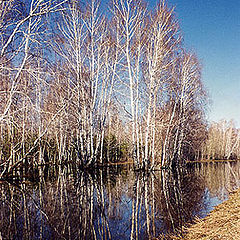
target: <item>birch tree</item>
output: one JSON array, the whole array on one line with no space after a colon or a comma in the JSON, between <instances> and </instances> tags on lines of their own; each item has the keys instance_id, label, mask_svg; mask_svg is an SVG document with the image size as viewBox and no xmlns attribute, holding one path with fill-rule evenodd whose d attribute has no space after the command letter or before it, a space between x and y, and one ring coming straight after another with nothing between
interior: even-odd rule
<instances>
[{"instance_id":1,"label":"birch tree","mask_svg":"<svg viewBox=\"0 0 240 240\"><path fill-rule=\"evenodd\" d=\"M103 164L106 158L110 160L110 145L108 140L114 140L120 149L123 141L137 169L153 168L157 164L168 167L181 164L182 158L189 155L200 155L200 150L193 149L205 139L201 133L207 129L204 119L206 96L201 80L201 70L197 57L183 48L180 28L173 8L169 8L165 0L159 1L155 10L149 11L143 1L131 0L111 0L110 12L102 13L101 4L98 0L89 0L84 3L68 0L31 0L29 4L13 0L0 3L0 78L2 84L0 90L0 128L8 134L1 136L1 141L8 140L10 148L2 149L1 154L7 163L21 152L11 164L3 164L6 171L24 162L25 157L34 156L36 164L44 164L44 158L62 164L69 160L84 168ZM224 138L228 147L222 149L229 158L239 144L238 140L234 141L236 133L233 128ZM54 146L54 156L50 157L50 141ZM48 157L44 155L48 147ZM111 157L115 161L119 157ZM21 126L17 131L17 126Z\"/></svg>"},{"instance_id":2,"label":"birch tree","mask_svg":"<svg viewBox=\"0 0 240 240\"><path fill-rule=\"evenodd\" d=\"M171 69L176 59L176 53L179 49L181 41L181 37L178 23L174 15L174 9L169 9L165 1L160 1L156 10L151 17L149 24L149 28L146 55L146 74L145 79L148 96L147 97L147 107L145 135L145 145L144 160L146 165L148 160L150 163L150 155L152 158L152 166L155 162L155 142L156 114L157 106L160 106L164 104L164 91L167 91L166 86L171 78ZM151 153L149 148L151 145Z\"/></svg>"},{"instance_id":3,"label":"birch tree","mask_svg":"<svg viewBox=\"0 0 240 240\"><path fill-rule=\"evenodd\" d=\"M197 58L192 54L183 52L181 57L176 63L174 77L175 75L175 80L173 83L173 91L174 101L173 114L175 114L175 121L174 126L172 129L174 136L171 140L172 144L172 152L170 155L171 163L178 166L180 160L182 161L183 156L183 152L184 146L188 145L187 138L187 134L193 130L191 128L192 114L198 115L196 109L202 111L205 106L205 92L201 82L200 67ZM199 123L202 119L198 119Z\"/></svg>"},{"instance_id":4,"label":"birch tree","mask_svg":"<svg viewBox=\"0 0 240 240\"><path fill-rule=\"evenodd\" d=\"M121 67L121 75L119 76L121 85L126 91L126 92L121 93L125 96L130 96L126 103L130 105L128 114L131 120L131 130L133 149L133 158L135 166L138 168L140 167L139 132L138 126L139 114L139 91L142 71L141 67L142 53L142 46L143 42L140 40L142 32L144 28L144 18L146 10L142 5L140 1L131 0L115 1L115 0L111 2L113 6L112 13L113 13L116 25L116 31L118 31L119 38L118 47L120 47L121 59L120 65Z\"/></svg>"},{"instance_id":5,"label":"birch tree","mask_svg":"<svg viewBox=\"0 0 240 240\"><path fill-rule=\"evenodd\" d=\"M97 157L104 135L108 110L111 102L111 97L115 71L116 71L115 61L117 54L107 29L107 24L105 18L99 14L99 2L93 0L87 3L85 11L81 11L74 1L68 6L68 10L61 14L62 21L57 26L60 35L55 42L54 48L58 55L64 59L68 65L70 82L69 85L72 98L71 103L78 107L68 114L74 114L77 134L76 150L81 165L87 166L96 163Z\"/></svg>"},{"instance_id":6,"label":"birch tree","mask_svg":"<svg viewBox=\"0 0 240 240\"><path fill-rule=\"evenodd\" d=\"M0 55L1 59L5 56L6 58L11 60L15 59L16 64L11 72L12 78L11 76L12 81L11 86L9 90L9 97L3 112L0 117L1 122L7 114L11 106L13 97L19 80L20 73L22 72L29 57L30 44L34 42L34 38L39 34L42 26L42 21L45 16L50 13L58 11L62 4L62 2L58 3L56 2L36 0L31 0L29 8L27 14L21 16L20 19L16 19L12 24L5 26L6 31L10 33L3 38L0 51ZM15 50L11 56L10 54L12 51L8 52L14 43L17 47L13 49ZM4 8L4 4L2 0L2 8Z\"/></svg>"},{"instance_id":7,"label":"birch tree","mask_svg":"<svg viewBox=\"0 0 240 240\"><path fill-rule=\"evenodd\" d=\"M240 138L239 129L236 128L233 121L221 120L221 121L214 123L212 123L209 127L208 133L208 137L205 144L202 146L203 150L202 154L204 158L211 159L239 159L240 155L239 154L239 140Z\"/></svg>"},{"instance_id":8,"label":"birch tree","mask_svg":"<svg viewBox=\"0 0 240 240\"><path fill-rule=\"evenodd\" d=\"M25 135L26 123L30 115L27 118L26 113L34 112L34 105L35 99L33 95L29 95L28 89L21 84L25 81L23 78L29 79L29 83L25 82L24 86L31 85L32 77L29 67L33 59L35 48L47 29L42 25L46 22L46 15L61 10L62 2L43 1L33 0L29 2L13 1L1 1L1 13L2 17L0 24L0 36L1 40L0 45L0 74L3 73L8 72L8 88L0 92L0 99L4 94L5 98L4 105L1 106L0 119L0 124L5 123L11 126L12 136L11 142L15 144L12 149L12 153L4 163L4 171L9 167L8 172L14 166L24 161L25 157L21 154L25 152L25 146L24 142L26 141ZM20 151L23 152L15 158L14 154ZM17 130L18 125L22 126L22 132ZM32 111L28 110L31 105ZM21 112L23 115L23 119L21 119ZM19 135L21 134L21 140L19 140ZM30 77L25 78L29 73Z\"/></svg>"}]
</instances>

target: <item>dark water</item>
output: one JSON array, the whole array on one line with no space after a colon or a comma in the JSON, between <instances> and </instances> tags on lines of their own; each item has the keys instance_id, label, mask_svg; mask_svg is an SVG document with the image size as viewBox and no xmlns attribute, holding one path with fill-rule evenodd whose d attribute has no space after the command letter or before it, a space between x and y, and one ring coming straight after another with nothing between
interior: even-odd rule
<instances>
[{"instance_id":1,"label":"dark water","mask_svg":"<svg viewBox=\"0 0 240 240\"><path fill-rule=\"evenodd\" d=\"M195 216L204 217L216 205L227 199L229 193L240 186L240 162L232 162L230 163L216 163L192 164L190 168L174 173L167 171L156 171L152 173L134 172L128 167L115 167L88 173L74 170L70 167L45 170L44 177L29 180L29 177L17 178L11 181L0 181L0 239L38 239L147 239L180 229L187 222L191 222Z\"/></svg>"}]
</instances>

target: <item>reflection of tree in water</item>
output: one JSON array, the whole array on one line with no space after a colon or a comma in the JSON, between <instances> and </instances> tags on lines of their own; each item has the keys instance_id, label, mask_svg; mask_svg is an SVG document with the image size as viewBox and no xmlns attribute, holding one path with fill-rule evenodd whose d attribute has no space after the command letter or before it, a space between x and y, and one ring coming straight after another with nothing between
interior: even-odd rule
<instances>
[{"instance_id":1,"label":"reflection of tree in water","mask_svg":"<svg viewBox=\"0 0 240 240\"><path fill-rule=\"evenodd\" d=\"M219 199L224 200L228 197L229 192L231 192L236 189L240 187L240 161L235 161L237 162L214 163L194 164L195 166L195 173L204 177L204 180L206 187L209 191L211 196L217 196Z\"/></svg>"},{"instance_id":2,"label":"reflection of tree in water","mask_svg":"<svg viewBox=\"0 0 240 240\"><path fill-rule=\"evenodd\" d=\"M109 239L111 238L108 220L105 211L107 204L105 197L105 190L103 182L103 176L102 172L95 173L79 172L77 177L73 178L72 175L67 176L63 171L58 178L57 186L55 185L46 188L49 192L45 195L50 197L47 204L48 205L47 209L49 210L48 214L55 217L52 218L51 225L56 227L61 236L63 236L67 239ZM56 232L53 238L57 237ZM54 210L52 206L55 206Z\"/></svg>"},{"instance_id":3,"label":"reflection of tree in water","mask_svg":"<svg viewBox=\"0 0 240 240\"><path fill-rule=\"evenodd\" d=\"M42 209L42 192L41 188L37 185L29 185L25 180L20 183L9 183L5 182L1 183L0 188L1 188L0 205L1 220L0 223L0 231L3 239L40 239L49 235L49 228L43 228L48 218L45 213ZM41 180L39 184L41 184Z\"/></svg>"},{"instance_id":4,"label":"reflection of tree in water","mask_svg":"<svg viewBox=\"0 0 240 240\"><path fill-rule=\"evenodd\" d=\"M80 172L78 177L74 178L70 175L66 174L65 170L59 170L59 174L56 181L52 182L46 182L42 179L38 184L32 187L32 184L22 183L16 187L11 184L1 184L1 195L0 204L1 216L0 231L4 239L91 239L108 238L109 232L105 215L103 211L105 202L103 195L103 183L101 177L98 182L91 174Z\"/></svg>"},{"instance_id":5,"label":"reflection of tree in water","mask_svg":"<svg viewBox=\"0 0 240 240\"><path fill-rule=\"evenodd\" d=\"M191 220L201 206L204 190L203 184L201 178L194 174L186 171L177 174L169 171L156 172L152 173L127 171L126 169L116 170L108 169L91 173L83 172L79 171L74 173L66 168L63 169L59 168L57 176L53 179L48 179L40 178L39 182L35 184L31 184L26 182L22 182L17 185L6 183L1 185L0 208L1 216L0 231L4 239L147 239L151 237L156 236L163 232L173 231L182 226L183 223Z\"/></svg>"},{"instance_id":6,"label":"reflection of tree in water","mask_svg":"<svg viewBox=\"0 0 240 240\"><path fill-rule=\"evenodd\" d=\"M192 172L185 170L181 172L178 171L176 172L166 170L161 172L161 176L160 180L158 184L161 188L161 191L157 190L156 193L156 201L158 204L157 208L163 218L163 232L173 232L181 230L181 227L187 222L191 222L193 219L203 206L204 190L205 189L203 179L197 176Z\"/></svg>"},{"instance_id":7,"label":"reflection of tree in water","mask_svg":"<svg viewBox=\"0 0 240 240\"><path fill-rule=\"evenodd\" d=\"M195 217L202 207L204 196L204 184L202 178L189 171L178 172L174 173L170 171L160 171L162 172L148 173L142 172L134 174L128 181L128 190L124 190L124 194L127 192L130 199L131 209L131 224L129 232L130 236L130 239L147 239L151 237L157 236L161 233L173 232L180 229L185 223L190 221ZM116 193L122 190L121 186L119 190L113 189L115 196L120 196L120 202L123 195Z\"/></svg>"}]
</instances>

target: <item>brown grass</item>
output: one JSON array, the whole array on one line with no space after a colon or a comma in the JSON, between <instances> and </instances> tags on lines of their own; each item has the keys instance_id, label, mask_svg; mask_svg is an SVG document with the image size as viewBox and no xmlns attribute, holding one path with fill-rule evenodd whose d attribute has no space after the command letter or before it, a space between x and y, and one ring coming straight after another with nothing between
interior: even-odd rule
<instances>
[{"instance_id":1,"label":"brown grass","mask_svg":"<svg viewBox=\"0 0 240 240\"><path fill-rule=\"evenodd\" d=\"M223 162L233 162L240 161L240 159L231 160L231 159L213 160L215 159L210 160L204 159L202 160L197 160L191 161L187 160L186 163L208 163Z\"/></svg>"},{"instance_id":2,"label":"brown grass","mask_svg":"<svg viewBox=\"0 0 240 240\"><path fill-rule=\"evenodd\" d=\"M230 195L229 199L216 207L208 216L203 219L196 219L195 223L184 229L185 231L184 237L173 237L172 239L181 240L179 239L190 240L215 240L219 239L224 240L240 240L240 189Z\"/></svg>"}]
</instances>

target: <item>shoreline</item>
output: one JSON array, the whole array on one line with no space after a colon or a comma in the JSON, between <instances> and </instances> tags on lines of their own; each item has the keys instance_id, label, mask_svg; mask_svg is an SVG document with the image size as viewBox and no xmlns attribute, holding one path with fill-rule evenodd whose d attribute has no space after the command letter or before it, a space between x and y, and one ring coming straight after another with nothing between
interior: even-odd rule
<instances>
[{"instance_id":1,"label":"shoreline","mask_svg":"<svg viewBox=\"0 0 240 240\"><path fill-rule=\"evenodd\" d=\"M235 240L240 239L240 189L238 189L231 193L230 194L229 199L218 205L204 218L200 219L196 219L194 223L188 226L183 229L184 232L183 237L174 237L171 239L180 240L207 240L211 239L213 240L218 239Z\"/></svg>"},{"instance_id":2,"label":"shoreline","mask_svg":"<svg viewBox=\"0 0 240 240\"><path fill-rule=\"evenodd\" d=\"M240 159L233 159L235 160L231 159L221 159L217 160L211 159L207 160L209 159L205 159L201 160L195 160L191 161L187 160L186 163L209 163L224 162L235 162L240 161Z\"/></svg>"}]
</instances>

